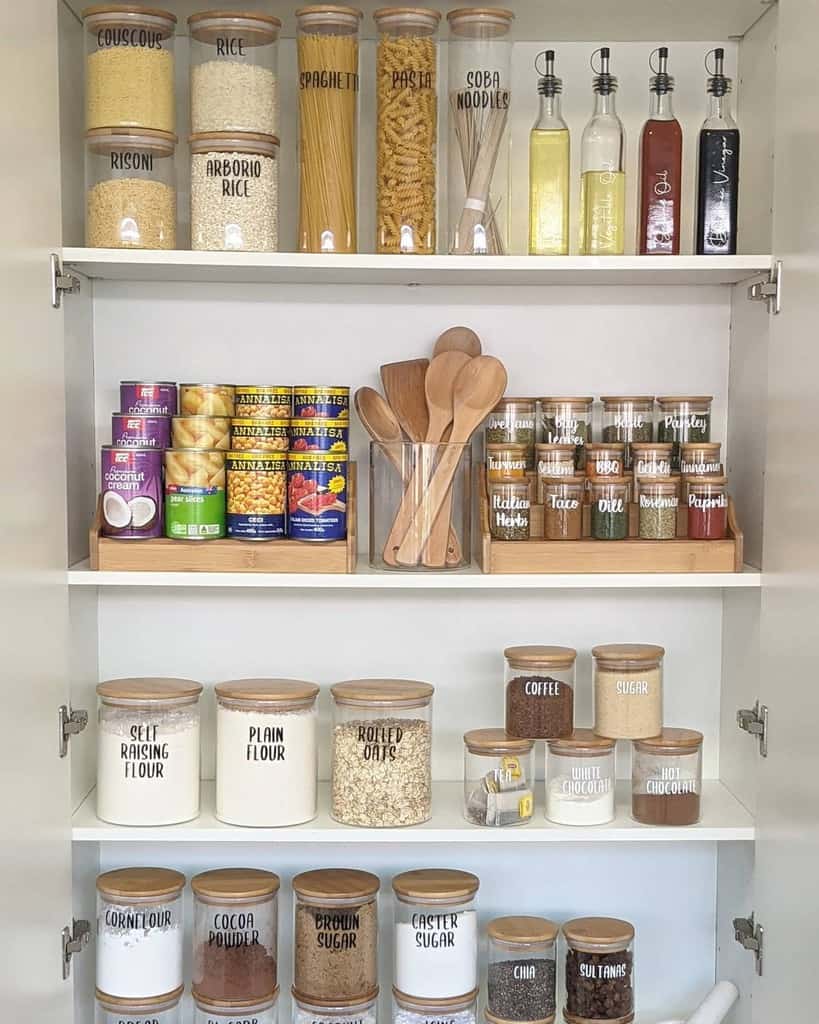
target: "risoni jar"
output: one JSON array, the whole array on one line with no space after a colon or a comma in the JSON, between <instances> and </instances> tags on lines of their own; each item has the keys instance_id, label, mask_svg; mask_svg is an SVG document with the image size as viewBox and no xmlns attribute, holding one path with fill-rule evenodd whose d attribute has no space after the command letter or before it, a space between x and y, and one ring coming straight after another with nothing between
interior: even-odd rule
<instances>
[{"instance_id":1,"label":"risoni jar","mask_svg":"<svg viewBox=\"0 0 819 1024\"><path fill-rule=\"evenodd\" d=\"M516 477L525 478L527 457L525 445L508 443L498 444L486 443L486 467L487 479L491 481L503 478Z\"/></svg>"},{"instance_id":2,"label":"risoni jar","mask_svg":"<svg viewBox=\"0 0 819 1024\"><path fill-rule=\"evenodd\" d=\"M299 824L311 820L316 814L317 769L316 702L320 687L310 682L279 679L242 679L216 685L217 723L216 815L221 821L240 826L275 827Z\"/></svg>"},{"instance_id":3,"label":"risoni jar","mask_svg":"<svg viewBox=\"0 0 819 1024\"><path fill-rule=\"evenodd\" d=\"M535 430L536 424L534 399L509 397L502 400L488 416L485 426L485 443L490 444L515 444L524 446L526 454L526 470L534 469L535 453Z\"/></svg>"},{"instance_id":4,"label":"risoni jar","mask_svg":"<svg viewBox=\"0 0 819 1024\"><path fill-rule=\"evenodd\" d=\"M639 538L647 540L675 540L677 535L677 517L679 505L679 478L671 477L658 477L656 478L644 478L641 483L638 501L639 513Z\"/></svg>"},{"instance_id":5,"label":"risoni jar","mask_svg":"<svg viewBox=\"0 0 819 1024\"><path fill-rule=\"evenodd\" d=\"M725 538L727 534L728 497L726 492L727 478L722 476L687 477L688 536L690 539L705 540L720 540Z\"/></svg>"},{"instance_id":6,"label":"risoni jar","mask_svg":"<svg viewBox=\"0 0 819 1024\"><path fill-rule=\"evenodd\" d=\"M341 452L296 452L290 451L287 458L288 476L288 534L293 539L314 542L338 541L346 538L349 497L348 484L348 455Z\"/></svg>"},{"instance_id":7,"label":"risoni jar","mask_svg":"<svg viewBox=\"0 0 819 1024\"><path fill-rule=\"evenodd\" d=\"M274 993L261 1000L210 1001L203 998L197 994L193 994L194 1010L193 1024L278 1024L278 1001L279 993L278 986ZM153 1024L153 1022L141 1021L136 1024Z\"/></svg>"},{"instance_id":8,"label":"risoni jar","mask_svg":"<svg viewBox=\"0 0 819 1024\"><path fill-rule=\"evenodd\" d=\"M289 386L268 386L236 385L234 390L235 406L235 417L243 419L253 418L258 419L287 420L292 416L292 404L293 388Z\"/></svg>"},{"instance_id":9,"label":"risoni jar","mask_svg":"<svg viewBox=\"0 0 819 1024\"><path fill-rule=\"evenodd\" d=\"M235 389L234 385L220 384L183 383L179 385L179 411L181 415L233 416L235 405Z\"/></svg>"},{"instance_id":10,"label":"risoni jar","mask_svg":"<svg viewBox=\"0 0 819 1024\"><path fill-rule=\"evenodd\" d=\"M294 991L292 1001L292 1024L376 1024L377 996L364 1000L341 1000L337 998L326 1002L315 1002L299 997Z\"/></svg>"},{"instance_id":11,"label":"risoni jar","mask_svg":"<svg viewBox=\"0 0 819 1024\"><path fill-rule=\"evenodd\" d=\"M632 816L639 822L650 825L691 825L699 821L702 784L702 733L688 729L665 728L659 736L633 742L632 754Z\"/></svg>"},{"instance_id":12,"label":"risoni jar","mask_svg":"<svg viewBox=\"0 0 819 1024\"><path fill-rule=\"evenodd\" d=\"M590 479L622 476L625 471L625 445L621 442L608 442L604 443L588 443L585 448L586 454L586 474Z\"/></svg>"},{"instance_id":13,"label":"risoni jar","mask_svg":"<svg viewBox=\"0 0 819 1024\"><path fill-rule=\"evenodd\" d=\"M656 440L672 444L672 472L680 472L681 447L683 443L705 442L710 441L711 408L712 396L658 396L657 401L659 411Z\"/></svg>"},{"instance_id":14,"label":"risoni jar","mask_svg":"<svg viewBox=\"0 0 819 1024\"><path fill-rule=\"evenodd\" d=\"M96 686L99 697L96 811L99 818L113 824L158 826L191 820L199 814L199 697L203 688L201 684L192 680L165 678L135 678L105 681ZM156 990L145 995L160 995Z\"/></svg>"},{"instance_id":15,"label":"risoni jar","mask_svg":"<svg viewBox=\"0 0 819 1024\"><path fill-rule=\"evenodd\" d=\"M476 1024L478 990L452 999L419 999L410 997L393 987L393 1001L392 1024Z\"/></svg>"},{"instance_id":16,"label":"risoni jar","mask_svg":"<svg viewBox=\"0 0 819 1024\"><path fill-rule=\"evenodd\" d=\"M663 647L650 644L606 644L593 647L594 669L594 683L595 733L600 736L616 739L640 739L658 735L662 729L662 662L665 652Z\"/></svg>"},{"instance_id":17,"label":"risoni jar","mask_svg":"<svg viewBox=\"0 0 819 1024\"><path fill-rule=\"evenodd\" d=\"M231 451L226 454L226 522L227 536L238 539L265 541L284 537L286 532L285 498L286 490L286 453L265 451Z\"/></svg>"},{"instance_id":18,"label":"risoni jar","mask_svg":"<svg viewBox=\"0 0 819 1024\"><path fill-rule=\"evenodd\" d=\"M586 483L585 476L543 476L539 481L542 491L542 497L544 525L544 538L548 540L580 540L582 535L583 501Z\"/></svg>"},{"instance_id":19,"label":"risoni jar","mask_svg":"<svg viewBox=\"0 0 819 1024\"><path fill-rule=\"evenodd\" d=\"M633 952L634 928L629 922L608 918L579 918L564 923L562 930L566 945L564 1018L567 1024L584 1024L601 1021L615 1021L619 1024L629 1024L634 1018Z\"/></svg>"},{"instance_id":20,"label":"risoni jar","mask_svg":"<svg viewBox=\"0 0 819 1024\"><path fill-rule=\"evenodd\" d=\"M615 741L595 735L591 729L576 729L569 737L548 740L546 766L546 819L559 824L577 826L601 825L611 821L615 815Z\"/></svg>"},{"instance_id":21,"label":"risoni jar","mask_svg":"<svg viewBox=\"0 0 819 1024\"><path fill-rule=\"evenodd\" d=\"M467 820L476 825L499 827L524 824L531 820L533 812L533 794L534 772L533 741L512 738L502 729L475 729L464 733L464 813Z\"/></svg>"},{"instance_id":22,"label":"risoni jar","mask_svg":"<svg viewBox=\"0 0 819 1024\"><path fill-rule=\"evenodd\" d=\"M180 987L176 991L159 997L142 1000L132 999L119 999L96 990L96 1024L180 1024L181 1018L180 1002L184 989Z\"/></svg>"},{"instance_id":23,"label":"risoni jar","mask_svg":"<svg viewBox=\"0 0 819 1024\"><path fill-rule=\"evenodd\" d=\"M99 995L124 999L155 999L162 995L169 1000L180 993L183 982L183 892L186 877L178 871L164 868L132 867L105 872L97 877L96 968L96 984Z\"/></svg>"},{"instance_id":24,"label":"risoni jar","mask_svg":"<svg viewBox=\"0 0 819 1024\"><path fill-rule=\"evenodd\" d=\"M521 540L525 541L530 539L530 517L531 507L529 482L524 479L513 477L500 477L487 482L489 527L491 536L498 540L516 541Z\"/></svg>"},{"instance_id":25,"label":"risoni jar","mask_svg":"<svg viewBox=\"0 0 819 1024\"><path fill-rule=\"evenodd\" d=\"M592 440L592 417L593 397L540 397L540 409L542 442L553 444L571 444L575 446L575 464L577 469L586 469L585 445Z\"/></svg>"},{"instance_id":26,"label":"risoni jar","mask_svg":"<svg viewBox=\"0 0 819 1024\"><path fill-rule=\"evenodd\" d=\"M277 989L278 931L278 903L279 877L272 872L248 868L227 868L208 871L197 875L191 881L194 903L192 990L194 995L211 1000L252 1000L259 1003Z\"/></svg>"},{"instance_id":27,"label":"risoni jar","mask_svg":"<svg viewBox=\"0 0 819 1024\"><path fill-rule=\"evenodd\" d=\"M634 442L641 443L652 442L654 437L654 396L601 396L603 407L603 422L602 441L607 442L623 442L625 446L625 469L632 469L632 446Z\"/></svg>"},{"instance_id":28,"label":"risoni jar","mask_svg":"<svg viewBox=\"0 0 819 1024\"><path fill-rule=\"evenodd\" d=\"M503 1022L535 1022L550 1024L555 1019L556 1005L556 942L558 927L554 922L541 917L514 916L497 918L489 922L487 929L489 948L487 988L487 1020L492 1024Z\"/></svg>"},{"instance_id":29,"label":"risoni jar","mask_svg":"<svg viewBox=\"0 0 819 1024\"><path fill-rule=\"evenodd\" d=\"M171 539L186 540L209 540L222 538L226 535L225 516L225 451L190 449L167 449L164 454L165 476L165 535Z\"/></svg>"},{"instance_id":30,"label":"risoni jar","mask_svg":"<svg viewBox=\"0 0 819 1024\"><path fill-rule=\"evenodd\" d=\"M541 645L511 646L504 651L506 663L505 682L506 730L512 736L530 739L546 739L569 735L573 728L573 718L576 650L566 647Z\"/></svg>"}]
</instances>

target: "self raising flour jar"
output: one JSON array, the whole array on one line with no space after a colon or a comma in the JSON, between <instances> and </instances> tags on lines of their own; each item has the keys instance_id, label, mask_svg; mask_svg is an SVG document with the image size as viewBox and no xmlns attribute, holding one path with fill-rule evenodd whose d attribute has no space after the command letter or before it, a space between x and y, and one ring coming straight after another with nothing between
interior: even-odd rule
<instances>
[{"instance_id":1,"label":"self raising flour jar","mask_svg":"<svg viewBox=\"0 0 819 1024\"><path fill-rule=\"evenodd\" d=\"M100 698L98 736L97 781L97 815L101 820L120 825L166 825L190 820L199 814L199 697L203 685L190 680L165 678L134 678L105 681L96 687Z\"/></svg>"},{"instance_id":2,"label":"self raising flour jar","mask_svg":"<svg viewBox=\"0 0 819 1024\"><path fill-rule=\"evenodd\" d=\"M601 825L613 820L615 813L615 741L595 735L591 729L576 729L570 736L551 740L547 742L545 817L558 824L578 826Z\"/></svg>"},{"instance_id":3,"label":"self raising flour jar","mask_svg":"<svg viewBox=\"0 0 819 1024\"><path fill-rule=\"evenodd\" d=\"M183 950L182 895L186 877L177 871L163 868L135 867L115 870L99 875L96 882L97 900L96 982L98 993L103 996L144 1000L164 995L169 999L183 985Z\"/></svg>"},{"instance_id":4,"label":"self raising flour jar","mask_svg":"<svg viewBox=\"0 0 819 1024\"><path fill-rule=\"evenodd\" d=\"M658 735L662 729L662 661L665 652L663 647L649 644L606 644L593 647L594 667L594 695L595 721L594 730L597 735L615 739L640 739Z\"/></svg>"},{"instance_id":5,"label":"self raising flour jar","mask_svg":"<svg viewBox=\"0 0 819 1024\"><path fill-rule=\"evenodd\" d=\"M478 990L453 999L436 999L428 1000L412 998L393 988L393 1005L392 1024L476 1024Z\"/></svg>"},{"instance_id":6,"label":"self raising flour jar","mask_svg":"<svg viewBox=\"0 0 819 1024\"><path fill-rule=\"evenodd\" d=\"M506 690L506 730L510 736L531 739L545 739L569 735L573 727L575 672L576 651L572 648L544 645L525 645L506 648L504 652L506 664L505 680Z\"/></svg>"},{"instance_id":7,"label":"self raising flour jar","mask_svg":"<svg viewBox=\"0 0 819 1024\"><path fill-rule=\"evenodd\" d=\"M524 916L494 918L488 925L489 955L487 986L487 1020L492 1024L509 1021L516 1022L540 1022L550 1024L555 1019L556 1001L556 940L559 926L544 918Z\"/></svg>"},{"instance_id":8,"label":"self raising flour jar","mask_svg":"<svg viewBox=\"0 0 819 1024\"><path fill-rule=\"evenodd\" d=\"M278 1024L278 1002L279 992L278 987L273 994L261 1000L211 1001L197 994L193 994L194 1011L193 1024ZM152 1022L141 1021L137 1024L152 1024Z\"/></svg>"},{"instance_id":9,"label":"self raising flour jar","mask_svg":"<svg viewBox=\"0 0 819 1024\"><path fill-rule=\"evenodd\" d=\"M328 1002L313 1002L298 996L294 991L292 1002L292 1024L376 1024L376 1004L377 1000L375 996L366 1000L332 1000Z\"/></svg>"},{"instance_id":10,"label":"self raising flour jar","mask_svg":"<svg viewBox=\"0 0 819 1024\"><path fill-rule=\"evenodd\" d=\"M121 999L96 991L96 1024L180 1024L181 1018L180 1002L184 988L180 986L176 991L154 998L142 1000L132 999Z\"/></svg>"},{"instance_id":11,"label":"self raising flour jar","mask_svg":"<svg viewBox=\"0 0 819 1024\"><path fill-rule=\"evenodd\" d=\"M632 816L639 822L650 825L693 825L699 820L702 783L702 733L689 729L665 728L659 736L633 742L632 752Z\"/></svg>"},{"instance_id":12,"label":"self raising flour jar","mask_svg":"<svg viewBox=\"0 0 819 1024\"><path fill-rule=\"evenodd\" d=\"M216 815L221 821L242 826L275 827L303 823L315 817L317 777L316 703L319 687L313 683L278 679L247 679L220 683L215 688L217 704L217 768Z\"/></svg>"},{"instance_id":13,"label":"self raising flour jar","mask_svg":"<svg viewBox=\"0 0 819 1024\"><path fill-rule=\"evenodd\" d=\"M566 945L564 1018L567 1024L583 1024L600 1021L615 1021L619 1024L629 1024L634 1018L633 953L634 928L629 922L610 918L579 918L564 923L562 930Z\"/></svg>"},{"instance_id":14,"label":"self raising flour jar","mask_svg":"<svg viewBox=\"0 0 819 1024\"><path fill-rule=\"evenodd\" d=\"M104 536L127 540L147 539L161 536L163 528L162 475L163 450L157 446L148 448L103 446L101 453L101 531Z\"/></svg>"}]
</instances>

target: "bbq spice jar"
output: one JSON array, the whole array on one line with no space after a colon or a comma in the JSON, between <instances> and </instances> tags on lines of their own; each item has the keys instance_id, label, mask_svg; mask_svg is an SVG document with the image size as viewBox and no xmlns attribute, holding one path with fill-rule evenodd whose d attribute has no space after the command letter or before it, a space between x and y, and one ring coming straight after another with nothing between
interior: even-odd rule
<instances>
[{"instance_id":1,"label":"bbq spice jar","mask_svg":"<svg viewBox=\"0 0 819 1024\"><path fill-rule=\"evenodd\" d=\"M614 739L640 739L659 735L662 729L662 662L665 652L663 647L649 644L607 644L594 647L592 651L594 662L594 678L595 734Z\"/></svg>"},{"instance_id":2,"label":"bbq spice jar","mask_svg":"<svg viewBox=\"0 0 819 1024\"><path fill-rule=\"evenodd\" d=\"M495 918L488 924L489 954L487 989L487 1020L492 1024L510 1021L550 1023L555 1020L556 1000L556 949L557 925L545 918L522 916Z\"/></svg>"},{"instance_id":3,"label":"bbq spice jar","mask_svg":"<svg viewBox=\"0 0 819 1024\"><path fill-rule=\"evenodd\" d=\"M583 1024L600 1021L615 1021L619 1024L629 1024L634 1018L633 957L634 927L626 921L610 918L579 918L564 923L562 930L566 943L565 989L566 999L564 1018L567 1024Z\"/></svg>"},{"instance_id":4,"label":"bbq spice jar","mask_svg":"<svg viewBox=\"0 0 819 1024\"><path fill-rule=\"evenodd\" d=\"M703 734L695 730L667 728L659 736L634 742L632 753L632 815L636 821L649 825L693 825L699 820L702 783L702 752Z\"/></svg>"},{"instance_id":5,"label":"bbq spice jar","mask_svg":"<svg viewBox=\"0 0 819 1024\"><path fill-rule=\"evenodd\" d=\"M506 730L510 736L531 739L546 739L570 735L573 728L573 709L576 651L567 647L534 645L509 647L504 652L506 663Z\"/></svg>"},{"instance_id":6,"label":"bbq spice jar","mask_svg":"<svg viewBox=\"0 0 819 1024\"><path fill-rule=\"evenodd\" d=\"M534 770L533 741L512 738L502 729L474 729L464 734L464 811L466 819L474 824L499 827L524 824L532 819L534 799L533 792Z\"/></svg>"}]
</instances>

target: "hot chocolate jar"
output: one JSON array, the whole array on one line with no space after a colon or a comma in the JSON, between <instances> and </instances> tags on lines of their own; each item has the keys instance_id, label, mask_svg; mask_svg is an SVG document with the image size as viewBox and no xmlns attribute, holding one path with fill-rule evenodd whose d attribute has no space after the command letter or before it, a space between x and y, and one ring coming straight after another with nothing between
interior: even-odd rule
<instances>
[{"instance_id":1,"label":"hot chocolate jar","mask_svg":"<svg viewBox=\"0 0 819 1024\"><path fill-rule=\"evenodd\" d=\"M633 742L632 755L632 815L636 821L649 825L693 825L699 820L702 783L702 733L688 729L666 728L656 737Z\"/></svg>"},{"instance_id":2,"label":"hot chocolate jar","mask_svg":"<svg viewBox=\"0 0 819 1024\"><path fill-rule=\"evenodd\" d=\"M488 926L489 952L486 1017L490 1024L502 1024L521 1021L548 1024L555 1020L556 1002L556 940L558 928L553 922L540 917L513 916L493 919Z\"/></svg>"},{"instance_id":3,"label":"hot chocolate jar","mask_svg":"<svg viewBox=\"0 0 819 1024\"><path fill-rule=\"evenodd\" d=\"M662 662L665 652L663 647L649 644L606 644L593 647L595 724L593 729L597 735L614 739L642 739L658 735L662 730Z\"/></svg>"},{"instance_id":4,"label":"hot chocolate jar","mask_svg":"<svg viewBox=\"0 0 819 1024\"><path fill-rule=\"evenodd\" d=\"M278 998L279 992L277 988L274 994L262 1000L211 1001L194 994L194 1024L278 1024ZM149 1021L141 1021L137 1024L153 1024Z\"/></svg>"},{"instance_id":5,"label":"hot chocolate jar","mask_svg":"<svg viewBox=\"0 0 819 1024\"><path fill-rule=\"evenodd\" d=\"M564 1018L567 1024L584 1024L601 1021L615 1021L619 1024L629 1024L634 1018L633 956L634 927L628 922L612 918L590 918L575 919L564 923L562 930L566 945Z\"/></svg>"},{"instance_id":6,"label":"hot chocolate jar","mask_svg":"<svg viewBox=\"0 0 819 1024\"><path fill-rule=\"evenodd\" d=\"M573 709L576 651L572 648L542 645L508 647L504 652L506 663L505 681L506 687L506 714L505 727L510 736L531 739L546 739L570 735L573 728Z\"/></svg>"}]
</instances>

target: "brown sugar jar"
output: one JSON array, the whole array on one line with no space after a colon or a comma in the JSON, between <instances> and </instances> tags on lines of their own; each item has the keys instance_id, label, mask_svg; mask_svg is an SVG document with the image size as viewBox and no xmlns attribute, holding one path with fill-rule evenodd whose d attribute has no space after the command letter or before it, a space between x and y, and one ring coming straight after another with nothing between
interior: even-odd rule
<instances>
[{"instance_id":1,"label":"brown sugar jar","mask_svg":"<svg viewBox=\"0 0 819 1024\"><path fill-rule=\"evenodd\" d=\"M573 718L576 651L567 647L539 645L509 647L505 651L506 716L505 723L506 731L511 737L529 739L547 739L569 736L573 729Z\"/></svg>"}]
</instances>

